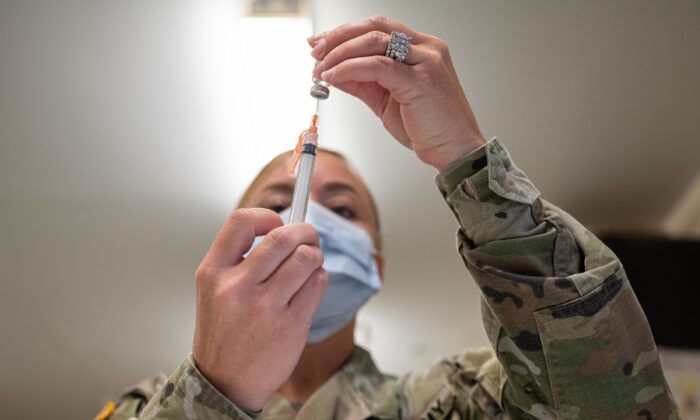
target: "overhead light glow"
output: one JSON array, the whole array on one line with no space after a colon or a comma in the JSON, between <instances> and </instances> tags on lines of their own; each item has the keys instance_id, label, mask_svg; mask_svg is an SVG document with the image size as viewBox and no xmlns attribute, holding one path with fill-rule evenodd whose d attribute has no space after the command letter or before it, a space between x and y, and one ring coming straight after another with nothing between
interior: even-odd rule
<instances>
[{"instance_id":1,"label":"overhead light glow","mask_svg":"<svg viewBox=\"0 0 700 420\"><path fill-rule=\"evenodd\" d=\"M241 6L235 7L228 1L196 2L192 12L192 43L195 84L200 93L198 108L207 124L203 129L201 146L215 149L211 172L220 178L218 182L225 190L221 197L211 197L219 205L230 208L234 195L239 196L262 166L274 156L294 147L299 132L307 126L315 104L309 94L311 84L311 72L314 64L306 38L312 34L312 21L307 17L245 17Z\"/></svg>"}]
</instances>

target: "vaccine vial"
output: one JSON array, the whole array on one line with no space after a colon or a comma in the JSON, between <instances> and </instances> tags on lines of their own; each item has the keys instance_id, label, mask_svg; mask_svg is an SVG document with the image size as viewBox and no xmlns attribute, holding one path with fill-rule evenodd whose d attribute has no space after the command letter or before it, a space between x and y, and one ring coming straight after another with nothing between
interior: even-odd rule
<instances>
[{"instance_id":1,"label":"vaccine vial","mask_svg":"<svg viewBox=\"0 0 700 420\"><path fill-rule=\"evenodd\" d=\"M315 99L320 100L324 100L328 98L330 93L329 86L326 82L320 79L312 78L313 84L310 90L310 95Z\"/></svg>"}]
</instances>

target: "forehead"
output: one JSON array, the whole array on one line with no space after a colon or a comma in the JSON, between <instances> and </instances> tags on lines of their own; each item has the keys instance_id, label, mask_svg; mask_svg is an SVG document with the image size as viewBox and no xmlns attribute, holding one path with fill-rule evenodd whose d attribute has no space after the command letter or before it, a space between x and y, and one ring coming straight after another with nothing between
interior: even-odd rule
<instances>
[{"instance_id":1,"label":"forehead","mask_svg":"<svg viewBox=\"0 0 700 420\"><path fill-rule=\"evenodd\" d=\"M361 182L343 159L330 153L319 151L316 158L315 163L312 180L312 190L323 187L325 184L334 183L342 183L347 184L353 187L359 192L367 190ZM288 172L287 168L288 162L288 158L282 158L275 163L261 181L259 187L261 189L267 185L279 183L286 183L293 184L296 178Z\"/></svg>"}]
</instances>

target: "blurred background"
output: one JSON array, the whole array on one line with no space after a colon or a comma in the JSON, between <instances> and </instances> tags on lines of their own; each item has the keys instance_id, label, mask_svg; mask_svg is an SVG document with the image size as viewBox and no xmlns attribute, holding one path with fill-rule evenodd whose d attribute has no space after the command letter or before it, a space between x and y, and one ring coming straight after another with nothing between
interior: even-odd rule
<instances>
[{"instance_id":1,"label":"blurred background","mask_svg":"<svg viewBox=\"0 0 700 420\"><path fill-rule=\"evenodd\" d=\"M305 37L372 14L383 14L447 40L461 80L486 137L498 136L545 196L618 245L631 237L654 238L655 246L683 242L687 270L672 276L663 268L677 260L655 261L656 251L647 259L662 274L639 283L639 290L667 291L670 300L657 311L680 314L675 302L698 276L689 263L697 260L700 217L700 4L697 0L550 2L371 0L338 1L150 0L89 1L0 0L0 372L0 418L90 419L107 400L117 398L121 390L155 371L171 372L190 351L194 317L194 270L225 218L260 167L278 152L291 148L314 108L308 93L312 63ZM396 374L427 367L441 356L487 344L479 316L479 294L454 250L456 224L433 183L434 172L388 136L377 119L360 102L335 90L321 108L321 145L344 152L364 176L380 207L387 261L385 287L359 315L358 341L371 349L381 369ZM689 419L698 405L700 359L689 343L665 342L669 380ZM696 335L698 317L652 325L655 329Z\"/></svg>"}]
</instances>

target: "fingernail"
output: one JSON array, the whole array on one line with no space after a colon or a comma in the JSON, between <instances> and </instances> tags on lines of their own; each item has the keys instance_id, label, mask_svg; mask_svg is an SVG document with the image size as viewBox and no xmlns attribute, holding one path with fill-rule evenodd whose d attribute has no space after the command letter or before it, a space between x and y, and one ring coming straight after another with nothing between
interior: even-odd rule
<instances>
[{"instance_id":1,"label":"fingernail","mask_svg":"<svg viewBox=\"0 0 700 420\"><path fill-rule=\"evenodd\" d=\"M314 43L321 39L325 34L327 32L320 32L320 33L313 35L307 38L307 41L311 43L313 42Z\"/></svg>"},{"instance_id":2,"label":"fingernail","mask_svg":"<svg viewBox=\"0 0 700 420\"><path fill-rule=\"evenodd\" d=\"M316 58L320 58L324 51L326 46L326 39L322 38L314 47L312 50L311 55Z\"/></svg>"},{"instance_id":3,"label":"fingernail","mask_svg":"<svg viewBox=\"0 0 700 420\"><path fill-rule=\"evenodd\" d=\"M324 69L325 66L323 61L316 61L314 68L314 73L321 73L325 70Z\"/></svg>"},{"instance_id":4,"label":"fingernail","mask_svg":"<svg viewBox=\"0 0 700 420\"><path fill-rule=\"evenodd\" d=\"M321 79L327 82L330 82L334 74L335 70L336 69L331 69L321 73Z\"/></svg>"}]
</instances>

